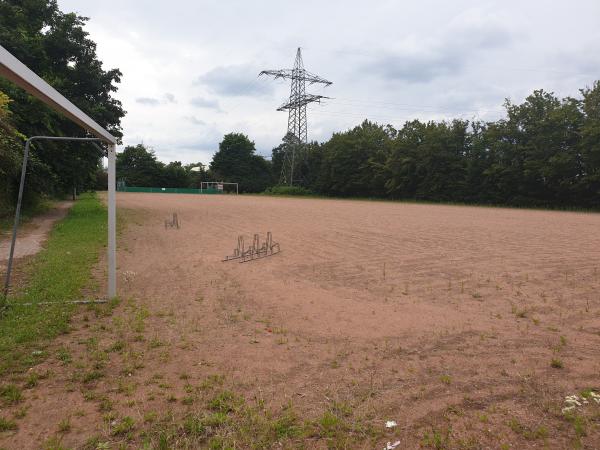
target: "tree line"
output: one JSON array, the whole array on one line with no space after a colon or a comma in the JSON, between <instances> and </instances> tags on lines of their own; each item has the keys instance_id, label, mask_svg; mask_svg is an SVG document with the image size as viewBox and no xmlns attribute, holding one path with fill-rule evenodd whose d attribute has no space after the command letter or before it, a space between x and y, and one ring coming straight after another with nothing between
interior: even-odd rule
<instances>
[{"instance_id":1,"label":"tree line","mask_svg":"<svg viewBox=\"0 0 600 450\"><path fill-rule=\"evenodd\" d=\"M120 102L113 97L121 76L119 69L104 70L96 54L96 45L83 28L88 19L72 13L64 13L59 10L56 0L0 0L0 41L7 50L49 83L82 110L119 139L122 135L120 122L125 113ZM75 123L52 110L10 82L0 76L0 216L10 213L14 206L18 186L24 139L31 136L40 135L82 137L86 135L85 131ZM30 204L42 195L58 196L67 192L94 187L98 177L102 178L101 162L102 152L92 145L45 141L32 146L27 177L26 201Z\"/></svg>"},{"instance_id":2,"label":"tree line","mask_svg":"<svg viewBox=\"0 0 600 450\"><path fill-rule=\"evenodd\" d=\"M279 192L311 192L323 195L345 197L372 197L376 198L523 206L600 208L600 82L596 81L592 86L580 90L580 96L563 98L542 90L536 90L518 105L508 100L504 103L505 117L495 121L471 121L459 119L447 121L407 121L400 127L378 124L367 120L350 130L336 133L326 142L300 145L293 136L286 136L281 144L273 150L270 165L265 161L248 172L239 173L239 158L244 158L242 166L248 168L249 154L253 153L254 145L245 135L227 135L213 161L223 178L241 182L240 189L258 191L266 186L269 175L272 186L277 184L285 151L296 148L295 189L272 189Z\"/></svg>"},{"instance_id":3,"label":"tree line","mask_svg":"<svg viewBox=\"0 0 600 450\"><path fill-rule=\"evenodd\" d=\"M551 93L537 89L521 103L504 102L505 117L495 121L471 121L458 119L446 121L407 121L400 127L378 124L367 120L350 130L334 133L328 141L300 145L291 134L285 137L280 145L273 149L271 162L256 154L255 144L243 133L226 134L207 169L199 163L184 166L179 162L164 164L157 160L154 154L143 146L127 147L117 160L117 175L133 186L199 187L200 181L223 181L238 182L241 192L313 193L328 196L377 198L522 206L600 208L600 82L594 82L592 86L581 90L578 98L569 97L561 99ZM294 149L296 153L294 188L277 186L285 153Z\"/></svg>"},{"instance_id":4,"label":"tree line","mask_svg":"<svg viewBox=\"0 0 600 450\"><path fill-rule=\"evenodd\" d=\"M159 162L152 151L142 145L128 146L117 156L117 177L131 186L198 187L201 181L227 181L239 183L240 192L297 192L344 197L357 197L530 206L600 208L600 82L596 81L575 97L560 98L544 90L536 90L518 105L506 100L504 117L495 121L462 120L430 121L411 120L401 125L379 124L367 120L350 130L334 133L329 140L302 145L288 135L273 151L270 161L257 154L255 144L242 132L225 135L209 165ZM118 69L104 70L96 54L96 45L83 29L88 18L59 11L56 0L0 0L0 42L8 50L114 135L121 138L121 120L125 113L120 102L113 97L122 75ZM9 212L15 202L24 138L35 135L85 136L85 132L76 124L56 113L6 80L0 78L0 214ZM30 202L41 195L58 195L71 191L106 186L106 175L101 167L102 152L90 145L44 142L32 146L26 194ZM296 150L295 190L278 186L285 151Z\"/></svg>"},{"instance_id":5,"label":"tree line","mask_svg":"<svg viewBox=\"0 0 600 450\"><path fill-rule=\"evenodd\" d=\"M328 142L308 146L305 159L305 186L322 194L342 196L367 196L398 199L555 207L600 207L600 82L595 82L591 88L581 89L579 98L558 98L552 93L537 89L520 104L505 101L506 116L500 120L488 122L459 120L436 122L409 121L397 129L389 125L383 126L367 121L349 131L334 134Z\"/></svg>"},{"instance_id":6,"label":"tree line","mask_svg":"<svg viewBox=\"0 0 600 450\"><path fill-rule=\"evenodd\" d=\"M117 157L116 171L118 180L129 186L144 187L190 188L200 188L200 183L204 181L216 181L235 182L239 184L240 192L262 192L274 183L271 164L263 157L256 154L255 146L246 135L239 133L230 133L224 137L212 159L208 167L199 162L185 165L178 161L165 164L158 160L153 150L139 144L135 146L127 146Z\"/></svg>"},{"instance_id":7,"label":"tree line","mask_svg":"<svg viewBox=\"0 0 600 450\"><path fill-rule=\"evenodd\" d=\"M189 188L200 188L201 181L206 181L207 175L204 165L200 163L195 163L184 165L178 161L166 164L158 160L154 151L141 144L125 147L123 151L117 154L116 165L117 178L119 182L124 182L127 186L144 187Z\"/></svg>"}]
</instances>

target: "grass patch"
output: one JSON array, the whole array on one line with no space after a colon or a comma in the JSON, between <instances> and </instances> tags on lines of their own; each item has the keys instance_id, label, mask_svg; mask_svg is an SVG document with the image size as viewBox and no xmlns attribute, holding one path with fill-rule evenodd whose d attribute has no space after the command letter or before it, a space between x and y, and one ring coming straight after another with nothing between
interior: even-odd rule
<instances>
[{"instance_id":1,"label":"grass patch","mask_svg":"<svg viewBox=\"0 0 600 450\"><path fill-rule=\"evenodd\" d=\"M266 189L264 192L265 195L286 196L315 196L315 194L310 190L300 186L290 186L278 185Z\"/></svg>"},{"instance_id":2,"label":"grass patch","mask_svg":"<svg viewBox=\"0 0 600 450\"><path fill-rule=\"evenodd\" d=\"M224 382L224 378L225 379L223 375L216 374L214 375L209 375L199 386L201 390L206 390L211 389L218 386L222 386Z\"/></svg>"},{"instance_id":3,"label":"grass patch","mask_svg":"<svg viewBox=\"0 0 600 450\"><path fill-rule=\"evenodd\" d=\"M445 384L450 385L452 381L452 379L450 375L445 374L440 377L440 381Z\"/></svg>"},{"instance_id":4,"label":"grass patch","mask_svg":"<svg viewBox=\"0 0 600 450\"><path fill-rule=\"evenodd\" d=\"M88 384L98 380L104 377L104 375L101 371L97 370L91 370L83 375L82 377L82 381L84 384Z\"/></svg>"},{"instance_id":5,"label":"grass patch","mask_svg":"<svg viewBox=\"0 0 600 450\"><path fill-rule=\"evenodd\" d=\"M432 448L438 450L446 449L450 448L450 444L451 428L449 427L443 430L439 430L432 427L431 431L425 433L421 442L421 446L427 448Z\"/></svg>"},{"instance_id":6,"label":"grass patch","mask_svg":"<svg viewBox=\"0 0 600 450\"><path fill-rule=\"evenodd\" d=\"M82 289L89 283L90 272L107 240L107 211L94 194L84 194L74 205L65 219L57 223L51 232L45 249L35 256L27 284L27 288L9 299L11 306L6 309L0 318L0 376L9 372L20 372L36 364L45 357L45 352L39 350L51 339L68 331L70 317L75 306L64 303L66 301L79 299ZM35 306L41 302L57 302L56 304ZM32 302L31 306L20 305Z\"/></svg>"},{"instance_id":7,"label":"grass patch","mask_svg":"<svg viewBox=\"0 0 600 450\"><path fill-rule=\"evenodd\" d=\"M114 436L119 436L126 435L135 429L135 422L130 416L126 416L114 426L111 434Z\"/></svg>"},{"instance_id":8,"label":"grass patch","mask_svg":"<svg viewBox=\"0 0 600 450\"><path fill-rule=\"evenodd\" d=\"M4 405L13 405L19 403L22 399L22 393L20 389L16 385L12 384L8 384L6 385L0 386L0 398Z\"/></svg>"},{"instance_id":9,"label":"grass patch","mask_svg":"<svg viewBox=\"0 0 600 450\"><path fill-rule=\"evenodd\" d=\"M17 429L17 425L14 421L10 420L0 417L0 432L16 430Z\"/></svg>"},{"instance_id":10,"label":"grass patch","mask_svg":"<svg viewBox=\"0 0 600 450\"><path fill-rule=\"evenodd\" d=\"M550 364L552 368L561 369L564 367L562 360L561 360L557 358L553 358Z\"/></svg>"},{"instance_id":11,"label":"grass patch","mask_svg":"<svg viewBox=\"0 0 600 450\"><path fill-rule=\"evenodd\" d=\"M363 417L355 417L352 408L345 403L331 402L322 414L311 419L303 419L294 410L292 402L281 408L269 409L260 398L249 402L242 396L222 388L223 378L219 376L214 376L207 379L206 396L202 395L196 401L197 407L180 420L174 420L172 412L168 412L161 418L155 412L149 420L144 420L149 428L141 433L142 448L205 448L226 449L243 448L254 449L279 448L374 448L375 441L382 436L383 431L375 428Z\"/></svg>"},{"instance_id":12,"label":"grass patch","mask_svg":"<svg viewBox=\"0 0 600 450\"><path fill-rule=\"evenodd\" d=\"M40 377L36 372L32 372L27 375L27 377L25 383L25 387L29 389L36 387L40 378Z\"/></svg>"},{"instance_id":13,"label":"grass patch","mask_svg":"<svg viewBox=\"0 0 600 450\"><path fill-rule=\"evenodd\" d=\"M59 422L58 429L60 433L67 433L71 431L71 425L70 420L69 418L65 418Z\"/></svg>"},{"instance_id":14,"label":"grass patch","mask_svg":"<svg viewBox=\"0 0 600 450\"><path fill-rule=\"evenodd\" d=\"M223 391L211 399L208 405L209 409L213 411L218 412L225 414L235 411L236 407L240 402L232 392L228 391Z\"/></svg>"},{"instance_id":15,"label":"grass patch","mask_svg":"<svg viewBox=\"0 0 600 450\"><path fill-rule=\"evenodd\" d=\"M511 418L508 423L508 425L514 433L518 434L522 436L527 440L546 439L549 434L548 430L545 426L541 425L536 428L532 428L522 424L519 420L515 418Z\"/></svg>"}]
</instances>

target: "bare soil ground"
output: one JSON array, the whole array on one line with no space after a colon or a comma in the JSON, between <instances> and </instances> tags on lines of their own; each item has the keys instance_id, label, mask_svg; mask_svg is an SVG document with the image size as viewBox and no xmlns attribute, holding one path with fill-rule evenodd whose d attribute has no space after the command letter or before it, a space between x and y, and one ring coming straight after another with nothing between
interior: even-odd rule
<instances>
[{"instance_id":1,"label":"bare soil ground","mask_svg":"<svg viewBox=\"0 0 600 450\"><path fill-rule=\"evenodd\" d=\"M48 211L35 217L25 223L20 224L18 231L14 252L14 260L13 271L11 274L11 285L9 293L11 295L26 278L27 264L31 257L39 252L42 248L54 224L65 217L74 203L71 201L61 201L55 203L53 207ZM4 233L0 233L0 273L2 273L2 286L4 286L5 276L9 258L12 234L12 227Z\"/></svg>"},{"instance_id":2,"label":"bare soil ground","mask_svg":"<svg viewBox=\"0 0 600 450\"><path fill-rule=\"evenodd\" d=\"M55 207L45 213L35 217L25 224L21 224L18 231L14 255L15 259L33 255L40 251L47 236L55 222L65 217L73 203L72 201L62 201L56 203ZM3 235L0 234L0 264L5 265L9 257L12 232L12 228Z\"/></svg>"},{"instance_id":3,"label":"bare soil ground","mask_svg":"<svg viewBox=\"0 0 600 450\"><path fill-rule=\"evenodd\" d=\"M297 445L307 447L383 448L387 441L401 441L399 448L600 448L600 406L591 399L563 415L565 396L588 390L600 391L600 214L378 202L238 196L211 196L120 193L117 202L127 222L118 244L119 293L123 302L112 311L85 309L73 319L73 331L54 343L56 355L34 369L40 380L25 396L25 405L2 408L16 415L24 409L17 432L0 434L0 445L9 448L38 448L48 442L70 447L101 445L138 447L160 415L168 414L174 424L195 408L196 398L189 393L207 380L218 380L241 397L276 411L290 404L306 420L322 417L325 411L334 411L353 425L345 438L304 440ZM269 232L281 244L281 254L248 263L220 262L236 246L237 236ZM164 219L177 212L182 228L165 230ZM132 417L134 425L123 431L118 428L122 417ZM104 283L104 263L100 262L96 277ZM386 420L397 421L397 427L385 429Z\"/></svg>"}]
</instances>

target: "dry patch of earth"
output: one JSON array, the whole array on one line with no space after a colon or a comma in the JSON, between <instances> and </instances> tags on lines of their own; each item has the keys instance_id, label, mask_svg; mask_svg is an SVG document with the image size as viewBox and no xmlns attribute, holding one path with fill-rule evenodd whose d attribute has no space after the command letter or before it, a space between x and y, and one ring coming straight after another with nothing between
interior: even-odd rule
<instances>
[{"instance_id":1,"label":"dry patch of earth","mask_svg":"<svg viewBox=\"0 0 600 450\"><path fill-rule=\"evenodd\" d=\"M269 443L304 448L383 448L387 442L401 441L399 448L598 448L600 441L600 407L591 394L600 392L600 297L600 214L353 201L239 196L209 196L154 194L118 194L118 205L127 222L118 243L119 306L82 309L72 322L72 332L56 340L51 357L31 370L34 378L18 403L4 402L3 413L17 417L18 429L0 434L0 445L9 448L38 448L44 444L80 448L137 448L145 442L154 447L185 446L198 441L217 448L247 448L258 440L256 429L220 431L219 425L200 423L207 440L190 440L189 418L219 414L231 421L242 404L275 418L293 414L303 433L281 436ZM281 254L248 263L220 262L236 245L238 235L265 235L269 230L281 245ZM165 228L164 220L177 212L182 228ZM565 412L565 397L577 393L580 405ZM95 277L105 280L104 262L100 263ZM386 429L389 419L398 424Z\"/></svg>"}]
</instances>

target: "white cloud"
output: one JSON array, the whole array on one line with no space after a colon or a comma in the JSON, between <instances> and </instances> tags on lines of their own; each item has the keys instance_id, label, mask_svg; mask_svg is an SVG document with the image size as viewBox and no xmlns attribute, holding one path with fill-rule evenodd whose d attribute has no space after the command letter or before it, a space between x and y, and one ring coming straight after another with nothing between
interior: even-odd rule
<instances>
[{"instance_id":1,"label":"white cloud","mask_svg":"<svg viewBox=\"0 0 600 450\"><path fill-rule=\"evenodd\" d=\"M187 116L184 118L192 123L192 124L197 125L203 126L206 125L206 122L197 118L198 117L192 116Z\"/></svg>"},{"instance_id":2,"label":"white cloud","mask_svg":"<svg viewBox=\"0 0 600 450\"><path fill-rule=\"evenodd\" d=\"M256 79L261 69L248 64L217 67L213 69L197 78L194 84L207 87L213 93L224 96L262 96L271 94L273 91L273 86L265 83L259 83Z\"/></svg>"},{"instance_id":3,"label":"white cloud","mask_svg":"<svg viewBox=\"0 0 600 450\"><path fill-rule=\"evenodd\" d=\"M159 100L155 98L145 97L139 97L135 99L136 103L143 104L143 105L156 106L160 104Z\"/></svg>"},{"instance_id":4,"label":"white cloud","mask_svg":"<svg viewBox=\"0 0 600 450\"><path fill-rule=\"evenodd\" d=\"M213 99L209 99L202 97L195 97L190 100L190 104L194 106L199 108L203 108L212 109L218 111L222 111L219 104L218 100Z\"/></svg>"},{"instance_id":5,"label":"white cloud","mask_svg":"<svg viewBox=\"0 0 600 450\"><path fill-rule=\"evenodd\" d=\"M291 68L297 46L303 47L305 68L334 82L329 88L310 86L306 91L334 97L323 104L309 107L309 139L327 140L332 132L352 127L366 118L399 126L407 119L441 119L455 117L492 119L501 115L501 105L506 96L518 102L537 87L556 92L558 96L578 95L578 89L591 84L600 66L595 50L600 34L596 21L600 15L600 2L593 0L548 3L541 0L488 0L484 3L474 0L399 2L395 0L362 1L344 0L294 2L269 0L250 2L243 0L176 0L172 2L146 2L130 0L58 0L63 12L75 11L90 18L87 28L107 69L117 67L124 73L117 95L128 113L123 122L125 144L145 143L153 146L162 161L208 162L225 132L245 132L256 143L259 153L268 154L286 132L287 115L275 109L289 97L289 84L256 77L261 69Z\"/></svg>"}]
</instances>

